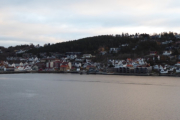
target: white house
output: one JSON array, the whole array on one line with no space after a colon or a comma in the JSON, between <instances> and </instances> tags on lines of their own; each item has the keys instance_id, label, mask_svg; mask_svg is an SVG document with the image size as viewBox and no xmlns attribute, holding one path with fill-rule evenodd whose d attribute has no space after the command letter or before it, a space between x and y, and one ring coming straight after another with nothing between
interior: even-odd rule
<instances>
[{"instance_id":1,"label":"white house","mask_svg":"<svg viewBox=\"0 0 180 120\"><path fill-rule=\"evenodd\" d=\"M137 59L137 60L139 64L139 65L143 65L147 64L145 60L142 58L141 58Z\"/></svg>"},{"instance_id":2,"label":"white house","mask_svg":"<svg viewBox=\"0 0 180 120\"><path fill-rule=\"evenodd\" d=\"M180 68L176 68L176 73L180 73Z\"/></svg>"},{"instance_id":3,"label":"white house","mask_svg":"<svg viewBox=\"0 0 180 120\"><path fill-rule=\"evenodd\" d=\"M25 50L20 50L16 52L16 54L20 54L26 52Z\"/></svg>"},{"instance_id":4,"label":"white house","mask_svg":"<svg viewBox=\"0 0 180 120\"><path fill-rule=\"evenodd\" d=\"M180 62L178 62L174 65L179 66L180 66Z\"/></svg>"},{"instance_id":5,"label":"white house","mask_svg":"<svg viewBox=\"0 0 180 120\"><path fill-rule=\"evenodd\" d=\"M90 63L84 63L83 68L85 68L90 65L92 64Z\"/></svg>"},{"instance_id":6,"label":"white house","mask_svg":"<svg viewBox=\"0 0 180 120\"><path fill-rule=\"evenodd\" d=\"M54 66L54 61L49 61L51 62L46 62L46 68L53 68Z\"/></svg>"},{"instance_id":7,"label":"white house","mask_svg":"<svg viewBox=\"0 0 180 120\"><path fill-rule=\"evenodd\" d=\"M119 48L110 48L109 53L117 53L119 50Z\"/></svg>"},{"instance_id":8,"label":"white house","mask_svg":"<svg viewBox=\"0 0 180 120\"><path fill-rule=\"evenodd\" d=\"M168 44L174 42L171 40L169 41L162 42L162 44Z\"/></svg>"},{"instance_id":9,"label":"white house","mask_svg":"<svg viewBox=\"0 0 180 120\"><path fill-rule=\"evenodd\" d=\"M32 61L30 62L34 61L34 58L32 57L33 58L29 58L28 61Z\"/></svg>"},{"instance_id":10,"label":"white house","mask_svg":"<svg viewBox=\"0 0 180 120\"><path fill-rule=\"evenodd\" d=\"M17 63L13 63L11 66L16 67L21 65Z\"/></svg>"},{"instance_id":11,"label":"white house","mask_svg":"<svg viewBox=\"0 0 180 120\"><path fill-rule=\"evenodd\" d=\"M26 63L25 61L24 65L28 65L27 61Z\"/></svg>"},{"instance_id":12,"label":"white house","mask_svg":"<svg viewBox=\"0 0 180 120\"><path fill-rule=\"evenodd\" d=\"M10 66L16 67L15 63L14 63Z\"/></svg>"},{"instance_id":13,"label":"white house","mask_svg":"<svg viewBox=\"0 0 180 120\"><path fill-rule=\"evenodd\" d=\"M153 68L157 70L164 69L161 65L154 65Z\"/></svg>"},{"instance_id":14,"label":"white house","mask_svg":"<svg viewBox=\"0 0 180 120\"><path fill-rule=\"evenodd\" d=\"M77 55L67 55L67 59L73 60L73 59L77 58Z\"/></svg>"},{"instance_id":15,"label":"white house","mask_svg":"<svg viewBox=\"0 0 180 120\"><path fill-rule=\"evenodd\" d=\"M83 54L83 58L91 58L93 56L90 54Z\"/></svg>"},{"instance_id":16,"label":"white house","mask_svg":"<svg viewBox=\"0 0 180 120\"><path fill-rule=\"evenodd\" d=\"M127 44L123 44L120 46L124 47L129 46L129 44L125 43Z\"/></svg>"},{"instance_id":17,"label":"white house","mask_svg":"<svg viewBox=\"0 0 180 120\"><path fill-rule=\"evenodd\" d=\"M81 67L82 64L79 62L75 62L75 66L77 67Z\"/></svg>"},{"instance_id":18,"label":"white house","mask_svg":"<svg viewBox=\"0 0 180 120\"><path fill-rule=\"evenodd\" d=\"M92 62L91 61L90 59L86 59L87 64L88 62Z\"/></svg>"},{"instance_id":19,"label":"white house","mask_svg":"<svg viewBox=\"0 0 180 120\"><path fill-rule=\"evenodd\" d=\"M20 65L21 66L25 65L21 62Z\"/></svg>"},{"instance_id":20,"label":"white house","mask_svg":"<svg viewBox=\"0 0 180 120\"><path fill-rule=\"evenodd\" d=\"M24 70L29 71L33 70L32 69L30 65L26 65L24 68Z\"/></svg>"},{"instance_id":21,"label":"white house","mask_svg":"<svg viewBox=\"0 0 180 120\"><path fill-rule=\"evenodd\" d=\"M4 67L4 71L14 71L14 67Z\"/></svg>"},{"instance_id":22,"label":"white house","mask_svg":"<svg viewBox=\"0 0 180 120\"><path fill-rule=\"evenodd\" d=\"M123 67L123 63L122 62L124 61L120 60L120 61L117 60L113 63L115 64L111 63L114 65L115 68Z\"/></svg>"},{"instance_id":23,"label":"white house","mask_svg":"<svg viewBox=\"0 0 180 120\"><path fill-rule=\"evenodd\" d=\"M31 70L38 71L38 69L39 69L37 65L35 65L31 68L33 69Z\"/></svg>"},{"instance_id":24,"label":"white house","mask_svg":"<svg viewBox=\"0 0 180 120\"><path fill-rule=\"evenodd\" d=\"M84 59L80 59L76 58L75 61L78 62L82 62L83 60Z\"/></svg>"},{"instance_id":25,"label":"white house","mask_svg":"<svg viewBox=\"0 0 180 120\"><path fill-rule=\"evenodd\" d=\"M37 57L33 60L36 62L39 60Z\"/></svg>"},{"instance_id":26,"label":"white house","mask_svg":"<svg viewBox=\"0 0 180 120\"><path fill-rule=\"evenodd\" d=\"M171 55L172 53L172 51L165 51L164 50L163 55Z\"/></svg>"},{"instance_id":27,"label":"white house","mask_svg":"<svg viewBox=\"0 0 180 120\"><path fill-rule=\"evenodd\" d=\"M175 37L179 39L180 37L180 35L175 35Z\"/></svg>"},{"instance_id":28,"label":"white house","mask_svg":"<svg viewBox=\"0 0 180 120\"><path fill-rule=\"evenodd\" d=\"M104 51L101 51L100 54L102 55L104 55L108 52Z\"/></svg>"},{"instance_id":29,"label":"white house","mask_svg":"<svg viewBox=\"0 0 180 120\"><path fill-rule=\"evenodd\" d=\"M15 71L24 71L24 66L19 66L15 68Z\"/></svg>"},{"instance_id":30,"label":"white house","mask_svg":"<svg viewBox=\"0 0 180 120\"><path fill-rule=\"evenodd\" d=\"M20 61L26 61L26 59L22 58L20 58Z\"/></svg>"}]
</instances>

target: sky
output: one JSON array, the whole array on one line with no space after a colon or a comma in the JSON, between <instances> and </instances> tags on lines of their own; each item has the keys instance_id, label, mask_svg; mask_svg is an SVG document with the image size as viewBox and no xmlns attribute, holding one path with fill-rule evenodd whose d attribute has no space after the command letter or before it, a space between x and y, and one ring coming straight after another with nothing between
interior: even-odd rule
<instances>
[{"instance_id":1,"label":"sky","mask_svg":"<svg viewBox=\"0 0 180 120\"><path fill-rule=\"evenodd\" d=\"M6 47L24 44L29 44L33 43L34 45L38 44L43 45L46 43L55 43L72 40L76 40L81 38L99 35L116 34L128 33L132 34L137 33L147 33L151 34L155 33L168 32L170 31L180 33L180 0L0 0L0 46L4 46Z\"/></svg>"}]
</instances>

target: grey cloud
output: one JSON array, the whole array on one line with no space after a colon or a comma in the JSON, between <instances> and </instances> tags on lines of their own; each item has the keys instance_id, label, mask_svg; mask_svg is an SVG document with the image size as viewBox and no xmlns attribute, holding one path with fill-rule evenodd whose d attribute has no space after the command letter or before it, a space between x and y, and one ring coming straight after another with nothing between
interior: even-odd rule
<instances>
[{"instance_id":1,"label":"grey cloud","mask_svg":"<svg viewBox=\"0 0 180 120\"><path fill-rule=\"evenodd\" d=\"M132 28L131 32L142 31L137 29L150 28L150 29L157 28L161 29L166 28L173 30L179 30L178 26L180 25L179 21L180 17L178 16L179 4L180 4L179 0L139 0L133 1L135 0L111 0L113 1L105 0L66 0L26 0L1 0L0 9L0 41L5 44L6 40L11 41L27 42L31 43L33 42L46 43L51 41L56 42L60 42L60 41L77 39L79 38L101 34L107 34L112 31L113 32L108 34L123 32L120 28L126 29L127 31ZM10 42L7 43L10 44Z\"/></svg>"},{"instance_id":2,"label":"grey cloud","mask_svg":"<svg viewBox=\"0 0 180 120\"><path fill-rule=\"evenodd\" d=\"M37 40L34 40L26 38L10 37L8 36L0 36L0 42L14 41L16 41L24 43L28 43L35 42L36 44Z\"/></svg>"}]
</instances>

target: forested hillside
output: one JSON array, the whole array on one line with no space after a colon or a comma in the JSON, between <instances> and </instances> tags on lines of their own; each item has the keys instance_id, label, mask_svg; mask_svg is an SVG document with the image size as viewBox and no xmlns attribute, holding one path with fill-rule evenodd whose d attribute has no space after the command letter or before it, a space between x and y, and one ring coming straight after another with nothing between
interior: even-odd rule
<instances>
[{"instance_id":1,"label":"forested hillside","mask_svg":"<svg viewBox=\"0 0 180 120\"><path fill-rule=\"evenodd\" d=\"M61 53L70 52L74 52L93 53L97 53L99 48L103 46L105 50L109 50L109 48L117 47L121 47L121 49L120 53L121 52L125 53L138 52L145 52L151 50L159 50L162 48L158 46L155 41L150 41L140 42L140 38L136 38L124 37L115 36L107 35L102 35L104 36L99 36L84 38L82 39L65 42L59 43L52 45L47 45L47 46L36 49L33 49L28 52L33 53L35 53L34 54L42 52L57 52ZM126 47L122 47L120 46L123 44L128 44L130 45ZM134 51L131 49L137 46L137 49ZM141 38L141 39L145 39L143 38Z\"/></svg>"}]
</instances>

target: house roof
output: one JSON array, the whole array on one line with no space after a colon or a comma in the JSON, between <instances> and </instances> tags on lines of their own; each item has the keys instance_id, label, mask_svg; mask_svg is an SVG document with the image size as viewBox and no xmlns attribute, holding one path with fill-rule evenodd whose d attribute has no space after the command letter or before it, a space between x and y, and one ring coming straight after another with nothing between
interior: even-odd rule
<instances>
[{"instance_id":1,"label":"house roof","mask_svg":"<svg viewBox=\"0 0 180 120\"><path fill-rule=\"evenodd\" d=\"M67 65L62 65L59 67L65 67L65 68L69 66Z\"/></svg>"},{"instance_id":2,"label":"house roof","mask_svg":"<svg viewBox=\"0 0 180 120\"><path fill-rule=\"evenodd\" d=\"M132 61L132 59L131 58L127 58L128 61Z\"/></svg>"},{"instance_id":3,"label":"house roof","mask_svg":"<svg viewBox=\"0 0 180 120\"><path fill-rule=\"evenodd\" d=\"M88 65L85 67L94 67L96 66Z\"/></svg>"},{"instance_id":4,"label":"house roof","mask_svg":"<svg viewBox=\"0 0 180 120\"><path fill-rule=\"evenodd\" d=\"M64 64L68 64L70 62L63 62Z\"/></svg>"},{"instance_id":5,"label":"house roof","mask_svg":"<svg viewBox=\"0 0 180 120\"><path fill-rule=\"evenodd\" d=\"M64 63L61 61L54 61L54 63Z\"/></svg>"},{"instance_id":6,"label":"house roof","mask_svg":"<svg viewBox=\"0 0 180 120\"><path fill-rule=\"evenodd\" d=\"M127 67L133 67L133 65L129 64L128 63Z\"/></svg>"},{"instance_id":7,"label":"house roof","mask_svg":"<svg viewBox=\"0 0 180 120\"><path fill-rule=\"evenodd\" d=\"M13 67L5 67L8 68L15 68Z\"/></svg>"}]
</instances>

